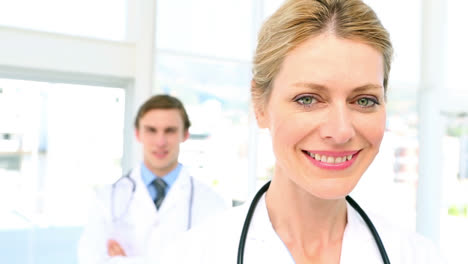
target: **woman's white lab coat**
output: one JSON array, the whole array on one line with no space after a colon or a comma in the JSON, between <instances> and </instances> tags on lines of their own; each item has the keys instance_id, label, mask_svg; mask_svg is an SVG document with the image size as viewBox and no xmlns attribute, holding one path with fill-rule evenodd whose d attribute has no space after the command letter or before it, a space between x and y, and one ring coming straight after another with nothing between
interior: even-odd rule
<instances>
[{"instance_id":1,"label":"woman's white lab coat","mask_svg":"<svg viewBox=\"0 0 468 264\"><path fill-rule=\"evenodd\" d=\"M207 264L211 263L236 264L239 241L242 228L248 208L245 206L231 210L198 228L192 230L184 235L177 243L166 248L161 256L154 256L147 263L160 264ZM264 197L258 204L250 226L245 248L244 264L272 263L291 264L295 263L288 250L274 231L268 215ZM391 263L396 264L428 264L443 263L432 243L420 236L413 233L405 232L391 226L380 219L370 216L382 239ZM375 242L367 226L360 216L352 207L348 205L347 224L344 234L340 262L342 264L351 264L362 263L377 264L383 262ZM176 253L183 249L184 254Z\"/></svg>"},{"instance_id":2,"label":"woman's white lab coat","mask_svg":"<svg viewBox=\"0 0 468 264\"><path fill-rule=\"evenodd\" d=\"M97 193L97 200L94 208L90 213L90 219L79 242L78 251L79 264L122 263L141 263L149 250L156 252L160 249L160 244L166 244L177 235L187 230L189 218L189 205L191 185L191 177L193 181L193 201L191 225L194 226L200 223L208 217L220 212L228 207L228 202L208 187L188 175L186 169L182 168L181 172L166 196L158 212L141 178L139 166L132 170L130 177L136 182L136 189L127 211L120 219L114 222L111 207L115 201L114 206L120 206L127 203L131 195L125 195L122 199L122 193L129 193L129 189L117 192L116 199L112 195L112 187L108 186ZM123 248L128 257L108 257L107 250L107 239L117 240ZM116 211L125 211L120 209Z\"/></svg>"}]
</instances>

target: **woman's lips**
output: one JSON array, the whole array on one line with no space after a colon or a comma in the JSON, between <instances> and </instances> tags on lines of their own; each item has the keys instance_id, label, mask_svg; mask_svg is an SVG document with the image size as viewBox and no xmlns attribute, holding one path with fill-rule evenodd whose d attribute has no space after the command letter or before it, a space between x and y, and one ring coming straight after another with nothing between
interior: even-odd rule
<instances>
[{"instance_id":1,"label":"woman's lips","mask_svg":"<svg viewBox=\"0 0 468 264\"><path fill-rule=\"evenodd\" d=\"M310 161L319 168L331 170L342 170L347 168L353 164L360 152L361 151L344 151L340 152L322 151L307 151L303 150L303 152Z\"/></svg>"}]
</instances>

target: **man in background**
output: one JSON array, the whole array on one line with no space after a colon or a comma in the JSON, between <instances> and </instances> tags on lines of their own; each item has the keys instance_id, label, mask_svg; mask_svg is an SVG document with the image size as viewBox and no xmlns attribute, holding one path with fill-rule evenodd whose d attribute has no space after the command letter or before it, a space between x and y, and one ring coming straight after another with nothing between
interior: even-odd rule
<instances>
[{"instance_id":1,"label":"man in background","mask_svg":"<svg viewBox=\"0 0 468 264\"><path fill-rule=\"evenodd\" d=\"M80 264L115 263L139 263L143 261L149 250L154 251L180 233L203 221L208 217L227 208L229 204L210 188L193 178L178 160L181 143L188 139L190 122L184 106L177 98L167 95L157 95L150 98L141 106L135 119L135 137L143 146L143 161L115 183L102 189L98 192L94 208L91 212L89 221L79 242L78 255Z\"/></svg>"}]
</instances>

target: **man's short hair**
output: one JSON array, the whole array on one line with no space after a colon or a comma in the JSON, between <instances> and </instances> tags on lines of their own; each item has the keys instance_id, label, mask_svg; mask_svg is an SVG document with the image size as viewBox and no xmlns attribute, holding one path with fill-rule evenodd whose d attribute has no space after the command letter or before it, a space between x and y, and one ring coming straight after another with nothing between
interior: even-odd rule
<instances>
[{"instance_id":1,"label":"man's short hair","mask_svg":"<svg viewBox=\"0 0 468 264\"><path fill-rule=\"evenodd\" d=\"M139 122L142 117L148 112L155 109L176 109L180 112L184 125L184 130L187 132L191 124L186 111L181 101L175 97L168 95L155 95L151 97L145 102L141 105L136 116L134 123L135 128L138 129L139 127Z\"/></svg>"}]
</instances>

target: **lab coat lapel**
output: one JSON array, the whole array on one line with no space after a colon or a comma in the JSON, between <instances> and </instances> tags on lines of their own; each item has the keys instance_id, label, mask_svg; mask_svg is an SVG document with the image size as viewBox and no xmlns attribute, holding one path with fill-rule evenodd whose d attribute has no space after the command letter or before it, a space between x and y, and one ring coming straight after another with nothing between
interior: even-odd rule
<instances>
[{"instance_id":1,"label":"lab coat lapel","mask_svg":"<svg viewBox=\"0 0 468 264\"><path fill-rule=\"evenodd\" d=\"M169 190L162 204L158 213L158 216L153 223L148 245L148 252L152 252L149 254L156 254L157 250L164 246L166 242L174 238L175 235L187 230L188 220L188 200L190 188L190 177L184 169L182 169L177 179Z\"/></svg>"},{"instance_id":2,"label":"lab coat lapel","mask_svg":"<svg viewBox=\"0 0 468 264\"><path fill-rule=\"evenodd\" d=\"M383 263L375 241L368 227L364 221L354 208L347 204L347 223L343 238L341 255L340 260L340 264L352 264L359 260L359 263Z\"/></svg>"},{"instance_id":3,"label":"lab coat lapel","mask_svg":"<svg viewBox=\"0 0 468 264\"><path fill-rule=\"evenodd\" d=\"M251 264L256 263L271 263L294 264L294 261L287 248L274 230L269 217L265 201L265 195L258 202L250 227L244 256L245 263Z\"/></svg>"},{"instance_id":4,"label":"lab coat lapel","mask_svg":"<svg viewBox=\"0 0 468 264\"><path fill-rule=\"evenodd\" d=\"M131 177L135 181L136 185L136 189L134 197L134 201L132 203L132 216L134 216L134 222L139 223L146 222L141 226L149 226L145 223L151 223L155 221L159 216L153 201L150 196L147 188L143 182L141 176L141 167L137 166L132 170Z\"/></svg>"},{"instance_id":5,"label":"lab coat lapel","mask_svg":"<svg viewBox=\"0 0 468 264\"><path fill-rule=\"evenodd\" d=\"M184 218L185 220L188 210L188 204L190 192L190 177L188 174L186 169L183 166L176 180L173 185L169 190L160 208L161 214L171 214L175 211L177 211L178 218Z\"/></svg>"}]
</instances>

